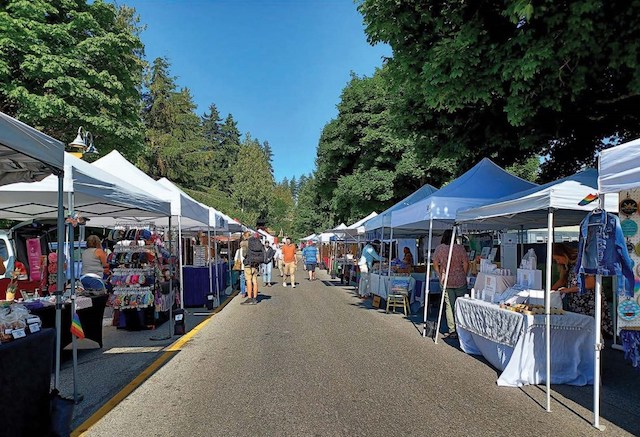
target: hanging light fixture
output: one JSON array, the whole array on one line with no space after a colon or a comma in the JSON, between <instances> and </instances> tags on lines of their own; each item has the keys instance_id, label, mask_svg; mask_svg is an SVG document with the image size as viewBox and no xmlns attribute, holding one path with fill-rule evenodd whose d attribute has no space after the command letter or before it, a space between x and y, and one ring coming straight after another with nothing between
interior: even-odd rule
<instances>
[{"instance_id":1,"label":"hanging light fixture","mask_svg":"<svg viewBox=\"0 0 640 437\"><path fill-rule=\"evenodd\" d=\"M72 142L68 144L67 151L74 156L81 159L84 155L91 154L97 155L99 153L93 142L93 135L82 127L78 127L78 132L76 138Z\"/></svg>"}]
</instances>

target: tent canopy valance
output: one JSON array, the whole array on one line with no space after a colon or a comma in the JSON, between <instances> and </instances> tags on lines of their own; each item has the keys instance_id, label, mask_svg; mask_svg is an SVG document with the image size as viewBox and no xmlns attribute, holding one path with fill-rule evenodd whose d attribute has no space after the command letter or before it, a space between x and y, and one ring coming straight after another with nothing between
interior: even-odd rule
<instances>
[{"instance_id":1,"label":"tent canopy valance","mask_svg":"<svg viewBox=\"0 0 640 437\"><path fill-rule=\"evenodd\" d=\"M206 226L209 222L209 210L191 198L178 192L167 189L127 160L118 152L114 150L105 156L90 164L95 167L117 176L133 184L141 190L155 197L170 202L171 210L167 216L190 219L198 223ZM158 225L164 225L168 224L168 220L164 218L156 221Z\"/></svg>"},{"instance_id":2,"label":"tent canopy valance","mask_svg":"<svg viewBox=\"0 0 640 437\"><path fill-rule=\"evenodd\" d=\"M408 206L392 212L391 225L394 229L394 235L399 234L400 230L427 231L430 227L430 222L433 221L433 229L450 227L455 220L457 211L489 203L493 200L536 187L537 185L510 174L486 157L472 168L456 179L431 195Z\"/></svg>"},{"instance_id":3,"label":"tent canopy valance","mask_svg":"<svg viewBox=\"0 0 640 437\"><path fill-rule=\"evenodd\" d=\"M167 178L161 178L156 182L160 185L178 195L191 201L195 202L207 210L209 214L207 224L200 223L199 221L186 217L182 219L182 225L183 229L190 230L198 229L199 230L205 230L209 228L216 231L227 231L228 229L227 222L220 212L213 208L203 204L195 200Z\"/></svg>"},{"instance_id":4,"label":"tent canopy valance","mask_svg":"<svg viewBox=\"0 0 640 437\"><path fill-rule=\"evenodd\" d=\"M637 188L640 180L640 167L637 166L640 161L640 138L611 148L601 151L599 159L599 175L598 184L599 192L604 194L609 193L618 193L622 191Z\"/></svg>"},{"instance_id":5,"label":"tent canopy valance","mask_svg":"<svg viewBox=\"0 0 640 437\"><path fill-rule=\"evenodd\" d=\"M64 144L57 140L5 114L0 111L0 186L13 183L39 181L56 172L62 172L64 167Z\"/></svg>"},{"instance_id":6,"label":"tent canopy valance","mask_svg":"<svg viewBox=\"0 0 640 437\"><path fill-rule=\"evenodd\" d=\"M106 217L126 217L130 216L149 217L162 217L170 214L170 204L166 201L150 195L137 187L119 178L69 154L64 152L64 193L74 193L74 210L81 216L93 218ZM0 187L0 217L15 220L25 220L33 218L52 218L58 215L58 177L51 175L38 182L9 184ZM66 195L63 204L68 208Z\"/></svg>"},{"instance_id":7,"label":"tent canopy valance","mask_svg":"<svg viewBox=\"0 0 640 437\"><path fill-rule=\"evenodd\" d=\"M551 207L554 211L554 223L556 227L569 226L579 224L586 214L594 209L599 204L593 203L582 206L578 203L586 197L597 193L598 173L595 169L588 169L565 178L499 199L489 204L474 208L458 211L456 220L461 223L472 222L478 222L480 227L484 224L488 229L514 229L519 228L530 229L543 228L547 227L548 211ZM608 211L617 211L618 205L617 199L609 198L605 206Z\"/></svg>"}]
</instances>

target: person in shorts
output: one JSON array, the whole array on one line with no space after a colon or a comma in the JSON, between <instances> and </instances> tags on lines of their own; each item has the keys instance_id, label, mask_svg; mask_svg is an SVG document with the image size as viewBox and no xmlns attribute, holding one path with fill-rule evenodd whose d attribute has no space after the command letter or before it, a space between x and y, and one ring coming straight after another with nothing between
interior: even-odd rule
<instances>
[{"instance_id":1,"label":"person in shorts","mask_svg":"<svg viewBox=\"0 0 640 437\"><path fill-rule=\"evenodd\" d=\"M315 245L315 241L311 240L306 247L302 250L302 254L304 258L307 272L308 272L308 278L311 282L316 279L316 275L315 271L318 264L319 258L319 251Z\"/></svg>"},{"instance_id":2,"label":"person in shorts","mask_svg":"<svg viewBox=\"0 0 640 437\"><path fill-rule=\"evenodd\" d=\"M288 283L286 282L287 276L290 277L291 288L295 288L295 271L297 266L296 255L297 248L296 245L291 243L291 239L288 237L285 239L286 243L282 247L282 252L284 264L284 272L285 276L283 282L283 286L286 287Z\"/></svg>"}]
</instances>

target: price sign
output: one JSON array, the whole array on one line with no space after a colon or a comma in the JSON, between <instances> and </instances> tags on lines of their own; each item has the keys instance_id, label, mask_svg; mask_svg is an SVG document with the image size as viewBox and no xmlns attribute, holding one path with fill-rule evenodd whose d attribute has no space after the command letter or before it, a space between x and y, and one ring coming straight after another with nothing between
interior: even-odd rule
<instances>
[{"instance_id":1,"label":"price sign","mask_svg":"<svg viewBox=\"0 0 640 437\"><path fill-rule=\"evenodd\" d=\"M19 328L21 329L16 329L12 330L11 334L15 340L16 339L17 339L26 337L26 333L24 328Z\"/></svg>"}]
</instances>

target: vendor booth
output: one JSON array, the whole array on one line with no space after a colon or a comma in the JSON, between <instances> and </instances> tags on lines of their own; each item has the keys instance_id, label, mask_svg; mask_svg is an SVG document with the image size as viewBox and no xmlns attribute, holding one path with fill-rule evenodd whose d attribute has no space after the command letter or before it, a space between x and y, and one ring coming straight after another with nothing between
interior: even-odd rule
<instances>
[{"instance_id":1,"label":"vendor booth","mask_svg":"<svg viewBox=\"0 0 640 437\"><path fill-rule=\"evenodd\" d=\"M48 329L33 333L6 344L0 344L0 399L4 405L29 405L29 408L4 408L0 414L0 423L11 424L9 435L45 435L48 431L48 420L40 420L49 417L50 400L49 396L53 346L60 333L60 313L58 310L55 323L58 335L52 330ZM5 114L0 111L0 185L22 182L35 182L53 174L57 181L54 201L58 207L56 217L59 237L64 234L63 184L64 154L64 144ZM56 361L54 386L59 387L59 356ZM29 363L29 376L27 379L18 369L23 369L23 363ZM15 260L4 260L11 271ZM56 288L56 296L62 288L62 280ZM57 271L62 274L62 268Z\"/></svg>"},{"instance_id":2,"label":"vendor booth","mask_svg":"<svg viewBox=\"0 0 640 437\"><path fill-rule=\"evenodd\" d=\"M509 373L499 379L499 383L506 385L547 382L547 410L550 410L550 384L592 384L599 389L599 350L589 352L589 344L593 348L594 339L600 339L600 314L597 308L595 318L566 312L552 306L553 297L551 289L552 252L554 226L565 226L580 223L587 214L597 208L597 204L580 202L594 193L597 185L597 171L589 169L569 177L502 198L490 204L457 212L457 220L463 227L471 224L474 228L505 229L521 226L527 229L547 227L547 244L544 289L543 309L524 307L521 313L510 314L518 308L504 306L500 309L495 302L502 302L511 296L504 295L488 303L481 299L459 299L456 305L456 322L460 321L459 332L461 347L465 352L484 355L494 366ZM607 202L606 207L617 210L617 202ZM534 264L525 268L536 269ZM500 360L496 359L497 354L501 355ZM534 292L525 290L530 295Z\"/></svg>"},{"instance_id":3,"label":"vendor booth","mask_svg":"<svg viewBox=\"0 0 640 437\"><path fill-rule=\"evenodd\" d=\"M432 242L434 230L438 232L452 227L456 216L456 212L462 209L485 204L495 199L535 187L537 185L510 174L485 157L484 159L459 177L431 195L408 206L392 212L391 217L391 226L394 232L421 231L428 234L427 244L426 277L432 279L431 270ZM427 335L427 318L430 281L426 281L427 289L425 293L423 336Z\"/></svg>"},{"instance_id":4,"label":"vendor booth","mask_svg":"<svg viewBox=\"0 0 640 437\"><path fill-rule=\"evenodd\" d=\"M626 358L630 360L634 367L640 368L640 286L640 236L637 231L640 220L637 207L640 200L640 138L618 146L604 150L600 153L599 162L598 190L601 198L606 196L606 203L610 200L619 202L620 224L623 235L626 239L626 244L633 268L634 284L633 290L629 289L622 290L618 296L615 292L616 333L619 335ZM599 390L594 395L594 426L599 427ZM598 267L596 274L596 288L602 288L602 277L612 275ZM599 307L600 303L597 299L595 307ZM609 210L605 203L605 210Z\"/></svg>"},{"instance_id":5,"label":"vendor booth","mask_svg":"<svg viewBox=\"0 0 640 437\"><path fill-rule=\"evenodd\" d=\"M183 226L194 223L203 226L207 226L210 220L208 208L200 204L185 194L167 188L153 179L127 160L115 150L91 164L92 166L124 179L157 198L166 199L170 204L170 215L150 220L143 221L143 223L168 228L171 234L170 241L176 240L172 227L177 224L177 246L178 268L180 278L184 278L182 250L182 236ZM121 223L128 222L134 224L141 221L138 216L121 216ZM184 308L184 281L180 279L180 305ZM108 226L113 225L113 221L109 220L104 221L94 220L92 224ZM175 218L177 222L171 222Z\"/></svg>"}]
</instances>

